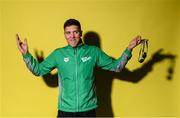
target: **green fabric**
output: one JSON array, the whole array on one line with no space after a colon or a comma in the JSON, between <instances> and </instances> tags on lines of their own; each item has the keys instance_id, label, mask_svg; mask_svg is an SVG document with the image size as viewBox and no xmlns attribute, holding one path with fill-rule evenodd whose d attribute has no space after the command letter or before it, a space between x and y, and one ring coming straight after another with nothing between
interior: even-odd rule
<instances>
[{"instance_id":1,"label":"green fabric","mask_svg":"<svg viewBox=\"0 0 180 118\"><path fill-rule=\"evenodd\" d=\"M63 111L70 112L78 112L85 111L93 109L97 107L97 98L95 90L95 86L94 79L95 81L94 69L97 67L108 70L118 72L123 68L131 57L131 53L132 52L127 49L123 52L122 56L116 60L114 60L98 48L94 46L90 46L83 44L81 44L74 48L70 46L69 45L62 48L59 48L53 51L43 62L39 63L36 61L30 53L23 55L24 61L25 61L27 66L32 73L37 76L41 76L45 74L50 72L52 69L56 68L58 69L59 83L59 87L60 91L58 99L58 109Z\"/></svg>"}]
</instances>

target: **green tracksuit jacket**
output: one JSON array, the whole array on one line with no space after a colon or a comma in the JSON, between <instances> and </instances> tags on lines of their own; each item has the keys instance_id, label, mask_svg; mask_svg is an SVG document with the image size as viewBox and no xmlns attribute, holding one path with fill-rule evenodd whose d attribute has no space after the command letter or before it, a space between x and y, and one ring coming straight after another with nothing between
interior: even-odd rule
<instances>
[{"instance_id":1,"label":"green tracksuit jacket","mask_svg":"<svg viewBox=\"0 0 180 118\"><path fill-rule=\"evenodd\" d=\"M103 52L98 47L85 45L86 44L80 44L75 48L74 48L69 45L66 46L62 48L59 48L53 51L43 62L39 63L36 61L30 53L23 55L23 58L27 66L32 73L37 76L41 76L45 74L50 72L52 69L56 68L58 69L59 83L59 87L60 91L58 99L58 109L63 111L70 112L78 112L87 111L93 109L97 107L97 100L94 80L95 82L95 77L94 72L96 67L100 67L100 68L112 71L119 72L123 69L126 64L131 57L131 53L132 52L127 49L125 50L121 56L121 57L116 60L114 60Z\"/></svg>"}]
</instances>

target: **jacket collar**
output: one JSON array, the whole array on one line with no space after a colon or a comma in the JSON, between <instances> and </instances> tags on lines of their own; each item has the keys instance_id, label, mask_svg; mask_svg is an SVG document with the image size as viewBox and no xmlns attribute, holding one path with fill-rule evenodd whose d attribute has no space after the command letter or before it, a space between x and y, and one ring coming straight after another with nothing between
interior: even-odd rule
<instances>
[{"instance_id":1,"label":"jacket collar","mask_svg":"<svg viewBox=\"0 0 180 118\"><path fill-rule=\"evenodd\" d=\"M79 44L75 47L72 47L72 46L68 44L67 47L67 48L71 49L69 48L74 49L84 47L85 45L82 41L82 39L81 39Z\"/></svg>"}]
</instances>

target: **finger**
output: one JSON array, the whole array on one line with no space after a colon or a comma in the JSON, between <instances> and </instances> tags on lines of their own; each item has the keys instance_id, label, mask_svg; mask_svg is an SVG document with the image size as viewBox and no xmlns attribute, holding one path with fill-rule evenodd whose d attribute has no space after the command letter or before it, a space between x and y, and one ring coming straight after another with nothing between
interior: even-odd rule
<instances>
[{"instance_id":1,"label":"finger","mask_svg":"<svg viewBox=\"0 0 180 118\"><path fill-rule=\"evenodd\" d=\"M141 41L141 37L142 36L138 35L134 38L135 43L138 44L139 42L140 39Z\"/></svg>"},{"instance_id":2,"label":"finger","mask_svg":"<svg viewBox=\"0 0 180 118\"><path fill-rule=\"evenodd\" d=\"M136 39L139 40L141 40L141 36L139 34Z\"/></svg>"},{"instance_id":3,"label":"finger","mask_svg":"<svg viewBox=\"0 0 180 118\"><path fill-rule=\"evenodd\" d=\"M27 39L25 37L24 42L24 43L27 47L28 49Z\"/></svg>"},{"instance_id":4,"label":"finger","mask_svg":"<svg viewBox=\"0 0 180 118\"><path fill-rule=\"evenodd\" d=\"M142 36L138 35L134 38L137 39L138 39Z\"/></svg>"},{"instance_id":5,"label":"finger","mask_svg":"<svg viewBox=\"0 0 180 118\"><path fill-rule=\"evenodd\" d=\"M20 39L18 34L16 34L16 37L17 45L21 46L23 43Z\"/></svg>"},{"instance_id":6,"label":"finger","mask_svg":"<svg viewBox=\"0 0 180 118\"><path fill-rule=\"evenodd\" d=\"M20 35L16 34L16 37L19 41L19 36Z\"/></svg>"},{"instance_id":7,"label":"finger","mask_svg":"<svg viewBox=\"0 0 180 118\"><path fill-rule=\"evenodd\" d=\"M27 43L27 39L25 37L24 42L26 45Z\"/></svg>"},{"instance_id":8,"label":"finger","mask_svg":"<svg viewBox=\"0 0 180 118\"><path fill-rule=\"evenodd\" d=\"M18 48L21 53L23 52L23 50L20 44L18 42Z\"/></svg>"},{"instance_id":9,"label":"finger","mask_svg":"<svg viewBox=\"0 0 180 118\"><path fill-rule=\"evenodd\" d=\"M22 53L24 52L23 47L22 48L23 43L20 39L18 34L16 34L16 40L19 51Z\"/></svg>"},{"instance_id":10,"label":"finger","mask_svg":"<svg viewBox=\"0 0 180 118\"><path fill-rule=\"evenodd\" d=\"M19 43L19 37L17 33L16 36L16 42Z\"/></svg>"},{"instance_id":11,"label":"finger","mask_svg":"<svg viewBox=\"0 0 180 118\"><path fill-rule=\"evenodd\" d=\"M138 44L140 44L142 40L138 40L137 43Z\"/></svg>"},{"instance_id":12,"label":"finger","mask_svg":"<svg viewBox=\"0 0 180 118\"><path fill-rule=\"evenodd\" d=\"M21 47L22 42L21 42L19 37L17 33L16 35L16 39L17 45L20 51Z\"/></svg>"},{"instance_id":13,"label":"finger","mask_svg":"<svg viewBox=\"0 0 180 118\"><path fill-rule=\"evenodd\" d=\"M18 42L21 42L20 38L18 34L16 34L16 38Z\"/></svg>"},{"instance_id":14,"label":"finger","mask_svg":"<svg viewBox=\"0 0 180 118\"><path fill-rule=\"evenodd\" d=\"M139 38L137 42L138 45L144 42L144 38L143 40L139 34Z\"/></svg>"}]
</instances>

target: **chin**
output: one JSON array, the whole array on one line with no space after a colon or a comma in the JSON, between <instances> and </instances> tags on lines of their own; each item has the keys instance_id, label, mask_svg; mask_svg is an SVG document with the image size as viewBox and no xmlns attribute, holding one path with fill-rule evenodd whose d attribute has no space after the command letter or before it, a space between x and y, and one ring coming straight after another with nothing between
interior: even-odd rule
<instances>
[{"instance_id":1,"label":"chin","mask_svg":"<svg viewBox=\"0 0 180 118\"><path fill-rule=\"evenodd\" d=\"M76 47L78 45L71 45L71 47Z\"/></svg>"}]
</instances>

